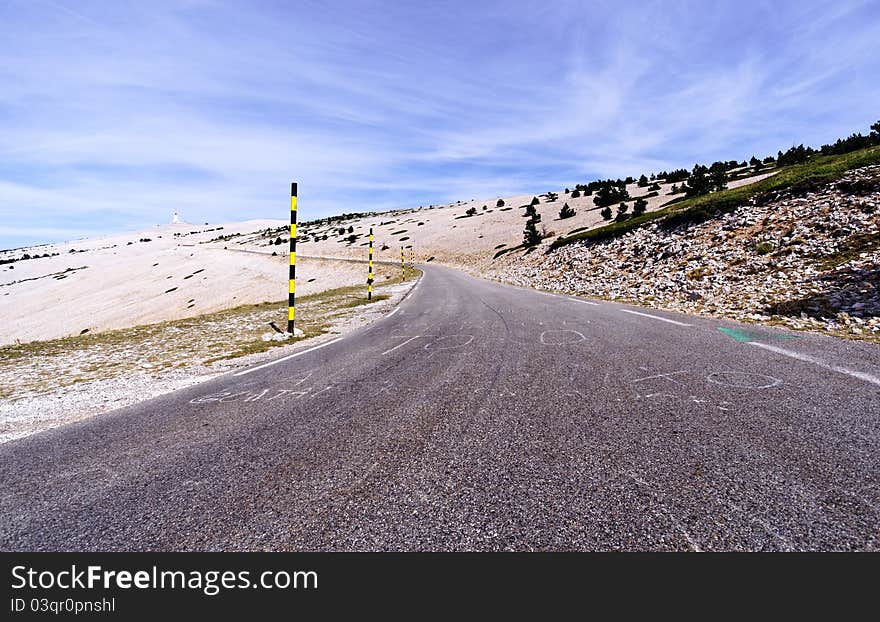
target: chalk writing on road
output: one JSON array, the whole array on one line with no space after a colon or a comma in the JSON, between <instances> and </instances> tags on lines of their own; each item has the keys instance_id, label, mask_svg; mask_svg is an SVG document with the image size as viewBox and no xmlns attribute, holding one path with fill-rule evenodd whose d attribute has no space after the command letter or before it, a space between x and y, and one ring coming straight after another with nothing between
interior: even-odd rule
<instances>
[{"instance_id":1,"label":"chalk writing on road","mask_svg":"<svg viewBox=\"0 0 880 622\"><path fill-rule=\"evenodd\" d=\"M237 390L224 390L193 398L189 403L200 405L257 402L274 402L278 401L323 399L332 395L347 392L361 392L368 396L375 396L384 393L390 393L394 387L392 381L382 380L363 380L361 381L348 381L330 382L313 386L277 386L259 389Z\"/></svg>"},{"instance_id":2,"label":"chalk writing on road","mask_svg":"<svg viewBox=\"0 0 880 622\"><path fill-rule=\"evenodd\" d=\"M704 376L705 371L696 372L689 370L660 371L652 370L646 367L639 367L640 372L639 377L630 379L628 383L639 386L638 392L634 393L631 398L635 401L655 403L671 402L715 408L722 411L729 411L734 405L731 401L720 400L715 396L701 394L701 386L713 385L738 390L763 390L783 385L783 380L763 374L749 372L733 371L711 372Z\"/></svg>"},{"instance_id":3,"label":"chalk writing on road","mask_svg":"<svg viewBox=\"0 0 880 622\"><path fill-rule=\"evenodd\" d=\"M581 333L575 330L566 330L545 330L540 335L540 343L544 345L567 345L585 341L585 336Z\"/></svg>"}]
</instances>

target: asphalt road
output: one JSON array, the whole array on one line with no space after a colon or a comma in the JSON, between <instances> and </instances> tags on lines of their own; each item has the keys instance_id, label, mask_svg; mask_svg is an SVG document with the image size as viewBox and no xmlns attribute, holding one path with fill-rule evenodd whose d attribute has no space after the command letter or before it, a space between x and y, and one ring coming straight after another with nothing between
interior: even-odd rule
<instances>
[{"instance_id":1,"label":"asphalt road","mask_svg":"<svg viewBox=\"0 0 880 622\"><path fill-rule=\"evenodd\" d=\"M7 550L775 550L880 549L880 347L532 291L477 280L430 264L419 284L393 314L342 339L267 366L253 368L111 413L0 446L0 548Z\"/></svg>"}]
</instances>

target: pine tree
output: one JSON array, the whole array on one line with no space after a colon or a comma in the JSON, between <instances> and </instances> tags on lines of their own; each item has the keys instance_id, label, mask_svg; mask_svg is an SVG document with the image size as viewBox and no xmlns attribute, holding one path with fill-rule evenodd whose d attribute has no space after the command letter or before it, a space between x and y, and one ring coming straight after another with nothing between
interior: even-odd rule
<instances>
[{"instance_id":1,"label":"pine tree","mask_svg":"<svg viewBox=\"0 0 880 622\"><path fill-rule=\"evenodd\" d=\"M576 214L575 210L569 207L568 203L565 203L561 209L559 213L559 219L566 219L572 217Z\"/></svg>"},{"instance_id":2,"label":"pine tree","mask_svg":"<svg viewBox=\"0 0 880 622\"><path fill-rule=\"evenodd\" d=\"M709 170L706 166L697 164L694 167L691 174L687 181L686 190L686 196L691 197L698 196L709 193L711 190L712 184L708 176Z\"/></svg>"},{"instance_id":3,"label":"pine tree","mask_svg":"<svg viewBox=\"0 0 880 622\"><path fill-rule=\"evenodd\" d=\"M714 190L716 191L720 191L726 188L727 178L726 168L724 164L716 161L709 170L709 179Z\"/></svg>"},{"instance_id":4,"label":"pine tree","mask_svg":"<svg viewBox=\"0 0 880 622\"><path fill-rule=\"evenodd\" d=\"M537 245L541 242L541 236L536 227L538 221L534 219L529 219L526 223L524 231L524 245L529 247Z\"/></svg>"}]
</instances>

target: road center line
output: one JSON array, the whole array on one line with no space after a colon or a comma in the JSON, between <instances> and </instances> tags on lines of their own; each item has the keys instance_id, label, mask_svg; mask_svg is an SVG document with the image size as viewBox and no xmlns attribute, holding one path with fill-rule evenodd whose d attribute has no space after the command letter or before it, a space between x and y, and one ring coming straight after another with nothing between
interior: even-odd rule
<instances>
[{"instance_id":1,"label":"road center line","mask_svg":"<svg viewBox=\"0 0 880 622\"><path fill-rule=\"evenodd\" d=\"M623 312L631 314L658 320L677 325L688 327L693 325L681 322L662 317L625 309L619 309Z\"/></svg>"},{"instance_id":2,"label":"road center line","mask_svg":"<svg viewBox=\"0 0 880 622\"><path fill-rule=\"evenodd\" d=\"M337 338L319 345L269 362L252 368L235 373L233 376L241 376L276 364L299 356L321 348L325 347L342 340L342 338Z\"/></svg>"},{"instance_id":3,"label":"road center line","mask_svg":"<svg viewBox=\"0 0 880 622\"><path fill-rule=\"evenodd\" d=\"M584 300L577 298L571 297L568 299L574 301L593 306L600 306L599 304L591 301Z\"/></svg>"},{"instance_id":4,"label":"road center line","mask_svg":"<svg viewBox=\"0 0 880 622\"><path fill-rule=\"evenodd\" d=\"M407 340L388 350L382 353L383 356L388 354L414 340L419 338L421 336L417 335L412 337Z\"/></svg>"},{"instance_id":5,"label":"road center line","mask_svg":"<svg viewBox=\"0 0 880 622\"><path fill-rule=\"evenodd\" d=\"M777 347L772 345L756 342L746 342L751 345L805 362L811 363L820 367L839 373L845 374L870 383L880 386L880 377L863 372L856 371L836 365L832 365L807 355Z\"/></svg>"}]
</instances>

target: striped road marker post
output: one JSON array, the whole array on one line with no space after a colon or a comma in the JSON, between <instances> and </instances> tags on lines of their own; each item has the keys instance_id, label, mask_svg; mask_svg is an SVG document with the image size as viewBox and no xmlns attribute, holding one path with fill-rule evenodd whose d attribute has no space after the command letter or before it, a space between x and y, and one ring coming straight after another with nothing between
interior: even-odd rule
<instances>
[{"instance_id":1,"label":"striped road marker post","mask_svg":"<svg viewBox=\"0 0 880 622\"><path fill-rule=\"evenodd\" d=\"M405 282L406 276L406 270L405 263L404 248L405 247L401 246L400 253L401 260L402 278Z\"/></svg>"},{"instance_id":2,"label":"striped road marker post","mask_svg":"<svg viewBox=\"0 0 880 622\"><path fill-rule=\"evenodd\" d=\"M369 231L369 249L368 272L368 279L367 283L368 287L368 301L371 301L373 278L373 231L372 226Z\"/></svg>"},{"instance_id":3,"label":"striped road marker post","mask_svg":"<svg viewBox=\"0 0 880 622\"><path fill-rule=\"evenodd\" d=\"M295 317L295 274L296 252L297 218L297 182L292 182L291 187L290 237L289 287L287 332L293 334L295 329L294 325Z\"/></svg>"}]
</instances>

